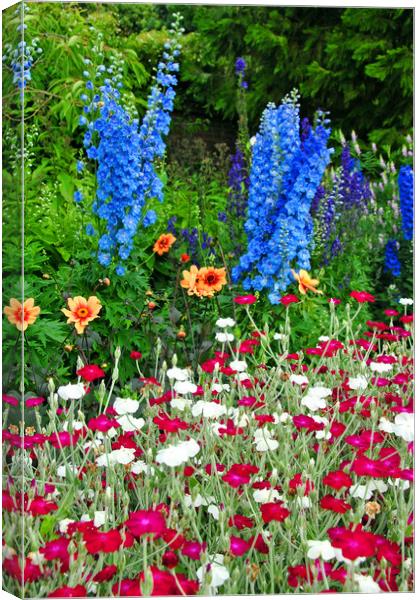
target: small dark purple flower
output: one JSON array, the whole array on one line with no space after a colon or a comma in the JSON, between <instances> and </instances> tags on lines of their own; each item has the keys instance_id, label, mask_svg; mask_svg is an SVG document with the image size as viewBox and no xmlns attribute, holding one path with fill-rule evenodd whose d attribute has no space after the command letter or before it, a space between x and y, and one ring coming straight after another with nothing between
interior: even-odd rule
<instances>
[{"instance_id":1,"label":"small dark purple flower","mask_svg":"<svg viewBox=\"0 0 420 600\"><path fill-rule=\"evenodd\" d=\"M237 75L241 74L245 74L244 73L246 66L246 62L244 58L240 57L239 56L236 60L235 65L235 71Z\"/></svg>"}]
</instances>

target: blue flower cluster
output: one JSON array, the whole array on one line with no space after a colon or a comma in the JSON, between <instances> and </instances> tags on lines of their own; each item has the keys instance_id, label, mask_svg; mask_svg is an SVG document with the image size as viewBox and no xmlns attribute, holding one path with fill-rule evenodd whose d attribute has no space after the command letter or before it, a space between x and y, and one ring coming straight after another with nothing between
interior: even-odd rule
<instances>
[{"instance_id":1,"label":"blue flower cluster","mask_svg":"<svg viewBox=\"0 0 420 600\"><path fill-rule=\"evenodd\" d=\"M16 28L20 35L20 40L15 48L10 44L5 44L5 52L2 58L3 63L8 64L12 70L13 74L13 82L20 90L20 98L23 99L24 89L32 77L31 70L37 55L42 54L42 49L38 45L39 39L34 37L29 45L25 40L24 37L27 26L24 22L25 15L30 9L28 5L23 2L15 11L15 14L20 15L20 23Z\"/></svg>"},{"instance_id":2,"label":"blue flower cluster","mask_svg":"<svg viewBox=\"0 0 420 600\"><path fill-rule=\"evenodd\" d=\"M405 240L413 240L413 214L414 206L413 202L414 182L414 175L412 167L408 165L405 165L400 168L398 179L400 201L400 205L402 221L402 231Z\"/></svg>"},{"instance_id":3,"label":"blue flower cluster","mask_svg":"<svg viewBox=\"0 0 420 600\"><path fill-rule=\"evenodd\" d=\"M239 84L243 89L247 89L248 87L248 83L244 80L245 76L246 62L244 58L240 57L238 57L235 62L235 72L238 77L239 77Z\"/></svg>"},{"instance_id":4,"label":"blue flower cluster","mask_svg":"<svg viewBox=\"0 0 420 600\"><path fill-rule=\"evenodd\" d=\"M401 276L401 266L398 255L398 245L396 240L392 239L387 242L385 249L385 271L390 272L392 276L397 277Z\"/></svg>"},{"instance_id":5,"label":"blue flower cluster","mask_svg":"<svg viewBox=\"0 0 420 600\"><path fill-rule=\"evenodd\" d=\"M229 171L228 178L229 191L228 210L235 219L245 217L246 208L247 190L249 186L249 178L247 172L245 159L243 153L237 144L235 153L231 157L231 167Z\"/></svg>"},{"instance_id":6,"label":"blue flower cluster","mask_svg":"<svg viewBox=\"0 0 420 600\"><path fill-rule=\"evenodd\" d=\"M147 227L155 223L157 219L155 211L146 209L147 200L155 198L163 202L163 185L155 169L154 160L164 155L165 149L164 135L168 134L175 95L174 87L177 82L176 72L180 69L176 59L180 51L179 37L182 32L177 18L170 42L165 43L162 61L158 65L155 81L148 98L148 108L141 124L138 119L132 118L123 103L119 89L121 85L121 72L117 70L111 79L106 77L96 94L91 78L86 83L86 89L92 92L93 98L83 93L84 111L79 124L86 126L84 141L87 157L97 162L97 188L92 210L105 224L107 230L99 239L98 261L102 266L108 267L115 257L124 262L130 256L134 243L134 238L140 225ZM115 270L118 275L123 275L125 270L121 262ZM96 78L107 69L101 65L97 67ZM75 193L75 201L81 201L80 191ZM88 122L90 112L95 112L96 117ZM90 77L87 70L84 77Z\"/></svg>"},{"instance_id":7,"label":"blue flower cluster","mask_svg":"<svg viewBox=\"0 0 420 600\"><path fill-rule=\"evenodd\" d=\"M181 228L178 230L176 226L177 217L174 215L168 219L166 230L171 233L186 244L187 253L191 255L192 262L199 267L203 257L202 251L206 250L208 256L215 255L214 243L214 239L205 232L202 232L200 242L200 234L198 228L195 227L191 228Z\"/></svg>"},{"instance_id":8,"label":"blue flower cluster","mask_svg":"<svg viewBox=\"0 0 420 600\"><path fill-rule=\"evenodd\" d=\"M341 160L341 167L332 179L332 185L329 191L325 190L323 186L319 187L312 202L311 213L317 219L318 244L324 246L322 263L327 264L336 256L344 251L348 235L352 233L362 215L367 209L367 204L371 196L371 192L368 181L363 175L358 161L352 158L349 146L345 144L342 151Z\"/></svg>"},{"instance_id":9,"label":"blue flower cluster","mask_svg":"<svg viewBox=\"0 0 420 600\"><path fill-rule=\"evenodd\" d=\"M306 138L302 141L300 135L300 118L297 92L293 91L291 95L285 98L279 107L269 104L263 114L260 129L253 147L248 202L248 217L244 225L248 240L247 252L240 258L239 263L231 272L235 283L243 277L243 289L263 290L268 289L270 302L276 304L280 302L281 295L293 279L291 268L310 269L310 255L312 248L313 225L310 213L311 205L325 170L330 161L332 150L327 147L330 131L328 121L320 112L317 116L314 126L309 128Z\"/></svg>"}]
</instances>

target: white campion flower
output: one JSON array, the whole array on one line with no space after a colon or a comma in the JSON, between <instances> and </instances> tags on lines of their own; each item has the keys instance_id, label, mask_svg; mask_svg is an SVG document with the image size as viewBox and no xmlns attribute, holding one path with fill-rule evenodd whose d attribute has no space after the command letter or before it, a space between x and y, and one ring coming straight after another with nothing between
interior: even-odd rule
<instances>
[{"instance_id":1,"label":"white campion flower","mask_svg":"<svg viewBox=\"0 0 420 600\"><path fill-rule=\"evenodd\" d=\"M75 522L75 520L66 518L67 519L64 519L59 521L59 529L60 533L65 534L67 533L68 527L70 524Z\"/></svg>"},{"instance_id":2,"label":"white campion flower","mask_svg":"<svg viewBox=\"0 0 420 600\"><path fill-rule=\"evenodd\" d=\"M285 412L282 412L279 418L280 423L286 423L292 421L292 417L289 413Z\"/></svg>"},{"instance_id":3,"label":"white campion flower","mask_svg":"<svg viewBox=\"0 0 420 600\"><path fill-rule=\"evenodd\" d=\"M173 408L180 410L182 413L187 407L191 407L192 403L192 399L182 398L172 398L170 402L170 406Z\"/></svg>"},{"instance_id":4,"label":"white campion flower","mask_svg":"<svg viewBox=\"0 0 420 600\"><path fill-rule=\"evenodd\" d=\"M171 467L178 466L186 462L191 458L197 455L200 450L199 444L195 440L191 439L190 440L181 442L163 449L159 450L156 456L156 462L164 464Z\"/></svg>"},{"instance_id":5,"label":"white campion flower","mask_svg":"<svg viewBox=\"0 0 420 600\"><path fill-rule=\"evenodd\" d=\"M205 418L218 418L223 415L227 413L227 408L224 406L215 402L197 401L192 407L191 412L194 417L202 416Z\"/></svg>"},{"instance_id":6,"label":"white campion flower","mask_svg":"<svg viewBox=\"0 0 420 600\"><path fill-rule=\"evenodd\" d=\"M224 557L222 554L217 554L212 557L211 561L200 567L196 572L198 580L202 583L204 579L209 573L211 574L210 587L215 588L222 586L230 577L230 574L227 568L223 565Z\"/></svg>"},{"instance_id":7,"label":"white campion flower","mask_svg":"<svg viewBox=\"0 0 420 600\"><path fill-rule=\"evenodd\" d=\"M179 368L177 367L171 367L166 373L167 377L170 379L174 379L177 381L186 381L190 379L190 375L188 371L189 370Z\"/></svg>"},{"instance_id":8,"label":"white campion flower","mask_svg":"<svg viewBox=\"0 0 420 600\"><path fill-rule=\"evenodd\" d=\"M105 524L107 520L107 511L105 510L103 511L95 511L94 514L94 527L98 528Z\"/></svg>"},{"instance_id":9,"label":"white campion flower","mask_svg":"<svg viewBox=\"0 0 420 600\"><path fill-rule=\"evenodd\" d=\"M214 519L218 521L219 519L220 514L220 510L218 506L214 504L210 504L207 509L207 512L212 515Z\"/></svg>"},{"instance_id":10,"label":"white campion flower","mask_svg":"<svg viewBox=\"0 0 420 600\"><path fill-rule=\"evenodd\" d=\"M316 396L308 395L304 396L301 402L302 405L307 407L310 411L315 411L326 408L326 402L324 398Z\"/></svg>"},{"instance_id":11,"label":"white campion flower","mask_svg":"<svg viewBox=\"0 0 420 600\"><path fill-rule=\"evenodd\" d=\"M366 389L368 385L368 381L365 376L361 375L351 378L349 378L348 383L349 387L353 390L362 390L362 391Z\"/></svg>"},{"instance_id":12,"label":"white campion flower","mask_svg":"<svg viewBox=\"0 0 420 600\"><path fill-rule=\"evenodd\" d=\"M384 417L380 417L378 428L381 431L383 431L387 433L393 433L394 431L394 423L393 423Z\"/></svg>"},{"instance_id":13,"label":"white campion flower","mask_svg":"<svg viewBox=\"0 0 420 600\"><path fill-rule=\"evenodd\" d=\"M195 384L190 381L181 381L177 380L174 386L175 393L183 395L186 394L191 394L196 392L198 388Z\"/></svg>"},{"instance_id":14,"label":"white campion flower","mask_svg":"<svg viewBox=\"0 0 420 600\"><path fill-rule=\"evenodd\" d=\"M234 319L227 317L229 318L219 318L216 322L216 326L220 328L224 329L228 327L233 327L236 323Z\"/></svg>"},{"instance_id":15,"label":"white campion flower","mask_svg":"<svg viewBox=\"0 0 420 600\"><path fill-rule=\"evenodd\" d=\"M241 372L246 371L247 367L247 363L245 361L237 360L233 360L229 365L232 369L238 372Z\"/></svg>"},{"instance_id":16,"label":"white campion flower","mask_svg":"<svg viewBox=\"0 0 420 600\"><path fill-rule=\"evenodd\" d=\"M72 427L73 431L78 431L83 429L84 425L84 423L80 421L73 421L72 423ZM68 431L69 429L70 423L67 421L63 423L63 429L64 431Z\"/></svg>"},{"instance_id":17,"label":"white campion flower","mask_svg":"<svg viewBox=\"0 0 420 600\"><path fill-rule=\"evenodd\" d=\"M382 591L379 585L371 576L357 573L354 575L354 579L358 585L359 589L359 592L366 593L378 593Z\"/></svg>"},{"instance_id":18,"label":"white campion flower","mask_svg":"<svg viewBox=\"0 0 420 600\"><path fill-rule=\"evenodd\" d=\"M65 386L61 386L58 388L57 393L63 400L77 400L81 398L85 395L85 391L84 386L81 382L77 384L68 384Z\"/></svg>"},{"instance_id":19,"label":"white campion flower","mask_svg":"<svg viewBox=\"0 0 420 600\"><path fill-rule=\"evenodd\" d=\"M125 433L126 432L131 432L140 430L145 424L144 418L136 418L130 415L125 414L121 416L116 419Z\"/></svg>"},{"instance_id":20,"label":"white campion flower","mask_svg":"<svg viewBox=\"0 0 420 600\"><path fill-rule=\"evenodd\" d=\"M414 441L414 413L399 413L395 418L394 427L394 431L395 435L405 440L406 442L410 442Z\"/></svg>"},{"instance_id":21,"label":"white campion flower","mask_svg":"<svg viewBox=\"0 0 420 600\"><path fill-rule=\"evenodd\" d=\"M107 454L103 454L96 458L96 464L99 466L111 466L117 463L125 465L130 463L134 460L135 456L135 449L131 448L121 447L120 449L114 450Z\"/></svg>"},{"instance_id":22,"label":"white campion flower","mask_svg":"<svg viewBox=\"0 0 420 600\"><path fill-rule=\"evenodd\" d=\"M393 433L407 442L411 442L414 441L414 413L399 413L395 418L395 422L393 423L384 417L380 417L379 428L380 430L389 433Z\"/></svg>"},{"instance_id":23,"label":"white campion flower","mask_svg":"<svg viewBox=\"0 0 420 600\"><path fill-rule=\"evenodd\" d=\"M131 471L133 474L137 474L144 473L148 475L154 475L155 471L154 467L148 465L143 461L139 460L131 464Z\"/></svg>"},{"instance_id":24,"label":"white campion flower","mask_svg":"<svg viewBox=\"0 0 420 600\"><path fill-rule=\"evenodd\" d=\"M121 398L117 397L114 402L113 407L117 414L121 416L128 414L134 414L139 408L141 402L127 398Z\"/></svg>"},{"instance_id":25,"label":"white campion flower","mask_svg":"<svg viewBox=\"0 0 420 600\"><path fill-rule=\"evenodd\" d=\"M381 480L370 480L366 485L362 485L358 484L350 487L349 492L350 496L364 500L368 500L372 497L374 492L378 491L382 494L388 490L387 484Z\"/></svg>"},{"instance_id":26,"label":"white campion flower","mask_svg":"<svg viewBox=\"0 0 420 600\"><path fill-rule=\"evenodd\" d=\"M323 335L325 336L320 336L318 339L318 341L323 342L327 342L331 339L329 338L331 337Z\"/></svg>"},{"instance_id":27,"label":"white campion flower","mask_svg":"<svg viewBox=\"0 0 420 600\"><path fill-rule=\"evenodd\" d=\"M292 383L294 383L297 385L301 385L308 384L309 382L308 378L306 376L302 375L292 374L290 377L289 381Z\"/></svg>"},{"instance_id":28,"label":"white campion flower","mask_svg":"<svg viewBox=\"0 0 420 600\"><path fill-rule=\"evenodd\" d=\"M204 497L200 494L197 495L193 501L191 494L190 496L188 493L185 497L184 501L186 506L189 507L193 506L191 507L197 508L201 506L209 506L213 503L215 502L215 498L212 496L210 496L206 498Z\"/></svg>"},{"instance_id":29,"label":"white campion flower","mask_svg":"<svg viewBox=\"0 0 420 600\"><path fill-rule=\"evenodd\" d=\"M320 558L326 561L334 559L336 554L334 549L329 540L323 540L325 541L317 540L308 540L307 542L308 546L307 557L313 560Z\"/></svg>"},{"instance_id":30,"label":"white campion flower","mask_svg":"<svg viewBox=\"0 0 420 600\"><path fill-rule=\"evenodd\" d=\"M309 395L320 398L327 398L327 397L332 395L332 390L329 388L322 386L317 386L319 385L312 387L306 389L306 394Z\"/></svg>"},{"instance_id":31,"label":"white campion flower","mask_svg":"<svg viewBox=\"0 0 420 600\"><path fill-rule=\"evenodd\" d=\"M224 391L228 391L229 393L230 389L231 389L229 384L224 384L214 383L211 389L212 392L220 393Z\"/></svg>"},{"instance_id":32,"label":"white campion flower","mask_svg":"<svg viewBox=\"0 0 420 600\"><path fill-rule=\"evenodd\" d=\"M257 451L262 451L262 452L270 450L276 450L279 446L279 442L271 437L271 432L266 428L260 428L255 431L253 444L255 445Z\"/></svg>"},{"instance_id":33,"label":"white campion flower","mask_svg":"<svg viewBox=\"0 0 420 600\"><path fill-rule=\"evenodd\" d=\"M242 371L244 372L240 372L235 375L239 380L241 382L247 380L251 380L251 379L250 375L246 372Z\"/></svg>"},{"instance_id":34,"label":"white campion flower","mask_svg":"<svg viewBox=\"0 0 420 600\"><path fill-rule=\"evenodd\" d=\"M60 465L57 469L57 476L61 478L65 478L67 474L67 472L75 474L79 473L78 472L78 467L74 465Z\"/></svg>"},{"instance_id":35,"label":"white campion flower","mask_svg":"<svg viewBox=\"0 0 420 600\"><path fill-rule=\"evenodd\" d=\"M399 303L404 306L409 306L413 305L413 299L409 298L400 298Z\"/></svg>"},{"instance_id":36,"label":"white campion flower","mask_svg":"<svg viewBox=\"0 0 420 600\"><path fill-rule=\"evenodd\" d=\"M304 497L298 496L296 496L296 502L301 509L308 509L312 507L312 503L311 499L307 496L302 496Z\"/></svg>"},{"instance_id":37,"label":"white campion flower","mask_svg":"<svg viewBox=\"0 0 420 600\"><path fill-rule=\"evenodd\" d=\"M387 481L390 486L395 487L404 491L410 487L410 483L408 480L404 480L400 478L396 478L392 479L390 477Z\"/></svg>"},{"instance_id":38,"label":"white campion flower","mask_svg":"<svg viewBox=\"0 0 420 600\"><path fill-rule=\"evenodd\" d=\"M222 343L230 342L234 341L234 337L232 333L217 332L215 337L217 341L218 341Z\"/></svg>"},{"instance_id":39,"label":"white campion flower","mask_svg":"<svg viewBox=\"0 0 420 600\"><path fill-rule=\"evenodd\" d=\"M256 503L261 503L272 502L276 500L282 500L283 498L276 489L256 489L253 493L253 497Z\"/></svg>"},{"instance_id":40,"label":"white campion flower","mask_svg":"<svg viewBox=\"0 0 420 600\"><path fill-rule=\"evenodd\" d=\"M273 339L277 341L282 341L287 340L288 336L286 334L282 333L274 333Z\"/></svg>"},{"instance_id":41,"label":"white campion flower","mask_svg":"<svg viewBox=\"0 0 420 600\"><path fill-rule=\"evenodd\" d=\"M380 374L389 372L393 370L393 365L391 364L383 363L371 362L369 366L372 372L380 373Z\"/></svg>"},{"instance_id":42,"label":"white campion flower","mask_svg":"<svg viewBox=\"0 0 420 600\"><path fill-rule=\"evenodd\" d=\"M240 410L241 409L236 407L232 407L228 409L228 415L233 421L235 426L240 427L246 427L250 422L250 417L245 413Z\"/></svg>"}]
</instances>

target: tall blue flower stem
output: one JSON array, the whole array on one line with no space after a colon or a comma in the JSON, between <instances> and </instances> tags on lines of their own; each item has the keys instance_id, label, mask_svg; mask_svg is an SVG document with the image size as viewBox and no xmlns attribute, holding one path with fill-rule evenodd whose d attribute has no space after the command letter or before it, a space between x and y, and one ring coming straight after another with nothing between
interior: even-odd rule
<instances>
[{"instance_id":1,"label":"tall blue flower stem","mask_svg":"<svg viewBox=\"0 0 420 600\"><path fill-rule=\"evenodd\" d=\"M292 280L291 268L310 269L310 256L312 248L313 225L310 211L312 202L329 161L332 150L327 147L330 131L327 120L320 112L316 117L314 126L309 128L305 139L301 140L298 98L297 92L293 91L278 107L270 103L263 114L260 129L253 147L248 202L248 215L245 226L248 241L247 250L241 257L238 264L233 270L232 275L235 282L243 279L242 284L245 290L268 290L271 303L278 304L282 294Z\"/></svg>"}]
</instances>

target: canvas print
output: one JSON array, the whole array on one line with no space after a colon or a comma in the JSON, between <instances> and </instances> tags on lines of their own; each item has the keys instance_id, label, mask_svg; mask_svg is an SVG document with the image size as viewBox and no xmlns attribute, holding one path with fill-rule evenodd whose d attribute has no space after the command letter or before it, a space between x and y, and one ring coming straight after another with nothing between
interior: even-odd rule
<instances>
[{"instance_id":1,"label":"canvas print","mask_svg":"<svg viewBox=\"0 0 420 600\"><path fill-rule=\"evenodd\" d=\"M3 590L21 598L414 592L413 209L413 8L320 7L78 2L21 2L3 10L3 279L2 480L3 502Z\"/></svg>"}]
</instances>

